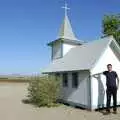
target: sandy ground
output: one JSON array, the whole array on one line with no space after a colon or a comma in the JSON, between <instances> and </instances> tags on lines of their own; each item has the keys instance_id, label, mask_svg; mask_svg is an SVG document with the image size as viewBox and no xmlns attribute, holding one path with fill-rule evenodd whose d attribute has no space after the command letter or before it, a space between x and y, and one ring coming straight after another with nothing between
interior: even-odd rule
<instances>
[{"instance_id":1,"label":"sandy ground","mask_svg":"<svg viewBox=\"0 0 120 120\"><path fill-rule=\"evenodd\" d=\"M37 108L31 105L25 104L22 103L21 100L24 99L27 93L27 84L25 83L0 83L0 120L120 120L120 110L119 108L118 113L119 114L115 115L111 113L110 115L103 115L103 113L99 112L94 112L96 111L91 112L84 110L79 109L66 106L63 105L59 107L55 108Z\"/></svg>"}]
</instances>

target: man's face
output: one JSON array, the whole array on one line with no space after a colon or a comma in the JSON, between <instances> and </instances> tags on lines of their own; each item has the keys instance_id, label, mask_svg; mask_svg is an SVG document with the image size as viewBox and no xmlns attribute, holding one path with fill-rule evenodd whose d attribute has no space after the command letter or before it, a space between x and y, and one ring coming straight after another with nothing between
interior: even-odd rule
<instances>
[{"instance_id":1,"label":"man's face","mask_svg":"<svg viewBox=\"0 0 120 120\"><path fill-rule=\"evenodd\" d=\"M110 65L108 66L107 67L108 71L112 71L112 66Z\"/></svg>"}]
</instances>

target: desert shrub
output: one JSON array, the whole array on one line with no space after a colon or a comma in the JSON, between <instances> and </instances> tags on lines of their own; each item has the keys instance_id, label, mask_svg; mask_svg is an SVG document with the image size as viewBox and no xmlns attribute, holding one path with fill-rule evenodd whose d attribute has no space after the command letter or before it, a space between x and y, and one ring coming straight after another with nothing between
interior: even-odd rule
<instances>
[{"instance_id":1,"label":"desert shrub","mask_svg":"<svg viewBox=\"0 0 120 120\"><path fill-rule=\"evenodd\" d=\"M41 106L45 106L49 107L58 105L56 103L56 102L59 96L60 86L60 79L56 79L56 77L52 76L48 77L50 76L39 77L35 76L37 77L33 77L29 84L28 91L28 95L30 102L40 107Z\"/></svg>"}]
</instances>

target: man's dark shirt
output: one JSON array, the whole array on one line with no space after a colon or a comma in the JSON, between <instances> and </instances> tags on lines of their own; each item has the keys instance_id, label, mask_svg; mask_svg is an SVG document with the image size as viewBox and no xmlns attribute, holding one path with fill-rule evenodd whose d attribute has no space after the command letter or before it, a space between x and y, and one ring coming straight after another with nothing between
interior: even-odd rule
<instances>
[{"instance_id":1,"label":"man's dark shirt","mask_svg":"<svg viewBox=\"0 0 120 120\"><path fill-rule=\"evenodd\" d=\"M103 73L106 77L106 84L108 88L111 87L116 87L116 80L117 76L118 76L116 72L114 71L108 72L110 71L104 71Z\"/></svg>"}]
</instances>

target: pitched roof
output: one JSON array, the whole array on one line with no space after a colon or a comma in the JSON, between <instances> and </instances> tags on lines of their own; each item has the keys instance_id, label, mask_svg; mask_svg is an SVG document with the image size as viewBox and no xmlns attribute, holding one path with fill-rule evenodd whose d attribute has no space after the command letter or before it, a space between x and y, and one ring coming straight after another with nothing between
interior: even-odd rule
<instances>
[{"instance_id":1,"label":"pitched roof","mask_svg":"<svg viewBox=\"0 0 120 120\"><path fill-rule=\"evenodd\" d=\"M55 43L56 41L61 40L64 42L67 42L71 44L82 44L85 42L81 40L78 40L73 31L69 18L67 14L66 8L67 9L68 9L67 6L67 4L64 5L66 6L62 8L65 8L65 16L62 24L60 28L59 33L56 40L53 41L48 43L48 45L51 45Z\"/></svg>"},{"instance_id":2,"label":"pitched roof","mask_svg":"<svg viewBox=\"0 0 120 120\"><path fill-rule=\"evenodd\" d=\"M62 26L61 24L61 26L60 31L58 37L58 39L61 38L72 40L77 40L77 39L74 33L73 34L72 26L71 25L68 17L66 13L65 16Z\"/></svg>"},{"instance_id":3,"label":"pitched roof","mask_svg":"<svg viewBox=\"0 0 120 120\"><path fill-rule=\"evenodd\" d=\"M48 43L48 45L51 45L55 43L56 42L61 40L63 42L71 44L79 45L84 43L84 41L80 40L77 39L72 29L72 27L70 23L70 21L66 12L65 17L63 23L61 26L59 34L57 39Z\"/></svg>"},{"instance_id":4,"label":"pitched roof","mask_svg":"<svg viewBox=\"0 0 120 120\"><path fill-rule=\"evenodd\" d=\"M87 70L91 69L96 62L102 54L107 46L111 43L112 40L114 40L113 37L104 37L106 38L102 38L98 40L88 43L82 44L84 45L78 46L76 47L71 49L64 57L53 61L44 71L43 69L43 73L57 72L72 71L83 70Z\"/></svg>"}]
</instances>

